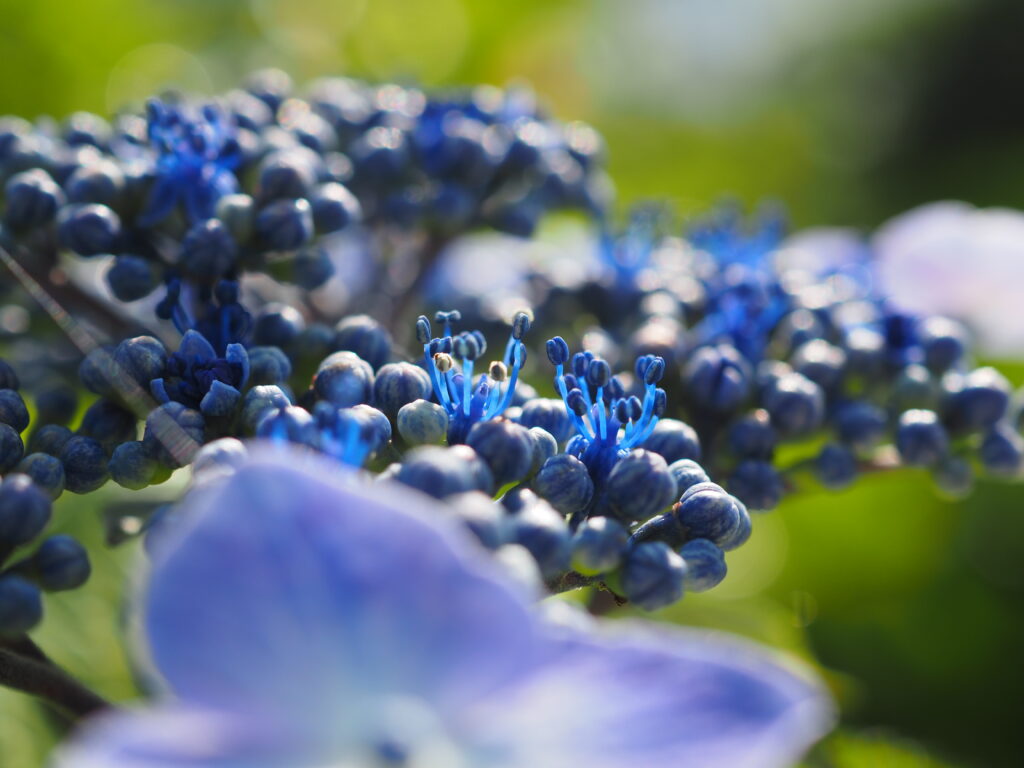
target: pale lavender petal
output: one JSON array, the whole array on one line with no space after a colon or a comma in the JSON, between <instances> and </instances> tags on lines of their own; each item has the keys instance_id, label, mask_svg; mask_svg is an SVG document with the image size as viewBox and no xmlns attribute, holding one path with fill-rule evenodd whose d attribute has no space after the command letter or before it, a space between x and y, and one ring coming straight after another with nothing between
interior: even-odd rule
<instances>
[{"instance_id":1,"label":"pale lavender petal","mask_svg":"<svg viewBox=\"0 0 1024 768\"><path fill-rule=\"evenodd\" d=\"M893 219L880 228L873 240L883 289L896 306L916 313L948 315L965 322L976 335L981 351L990 356L1017 357L1024 346L1024 314L1018 310L1024 301L1024 213L1007 209L978 209L964 203L945 201L919 207Z\"/></svg>"},{"instance_id":2,"label":"pale lavender petal","mask_svg":"<svg viewBox=\"0 0 1024 768\"><path fill-rule=\"evenodd\" d=\"M417 696L442 711L478 697L520 673L535 652L535 632L525 602L491 574L490 565L460 530L443 526L444 513L423 495L387 485L363 486L355 475L326 460L279 449L251 460L223 483L197 489L184 503L189 522L156 546L154 567L145 596L145 624L154 664L178 696L199 705L277 713L286 717L325 718L337 724L346 708L363 709L373 697L393 694Z\"/></svg>"},{"instance_id":3,"label":"pale lavender petal","mask_svg":"<svg viewBox=\"0 0 1024 768\"><path fill-rule=\"evenodd\" d=\"M462 723L481 763L502 768L559 768L576 765L591 768L668 768L680 765L689 768L775 768L794 764L808 747L828 731L834 718L830 701L820 685L782 665L779 658L749 643L720 634L632 628L621 634L586 636L567 633L556 641L556 655L517 690L502 692L489 706L476 706Z\"/></svg>"},{"instance_id":4,"label":"pale lavender petal","mask_svg":"<svg viewBox=\"0 0 1024 768\"><path fill-rule=\"evenodd\" d=\"M323 755L318 755L294 734L287 734L277 729L273 723L241 720L222 713L174 708L119 712L90 719L76 736L57 751L52 760L53 768L268 768L322 766Z\"/></svg>"}]
</instances>

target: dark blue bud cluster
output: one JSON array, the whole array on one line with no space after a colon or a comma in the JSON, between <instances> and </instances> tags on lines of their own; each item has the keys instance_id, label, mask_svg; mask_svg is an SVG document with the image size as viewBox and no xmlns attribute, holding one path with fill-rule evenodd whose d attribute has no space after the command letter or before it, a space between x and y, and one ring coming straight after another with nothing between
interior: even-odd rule
<instances>
[{"instance_id":1,"label":"dark blue bud cluster","mask_svg":"<svg viewBox=\"0 0 1024 768\"><path fill-rule=\"evenodd\" d=\"M76 589L88 580L91 570L88 554L78 541L67 535L54 534L41 539L51 519L53 502L66 488L76 492L89 491L96 481L86 476L93 471L106 479L105 455L97 440L83 436L73 436L66 428L55 425L45 434L46 427L36 429L25 444L21 435L31 426L28 410L18 391L20 381L9 364L3 360L0 364L0 382L10 386L0 390L0 520L0 635L16 635L32 629L43 619L42 593ZM101 431L105 417L93 415L93 428ZM94 451L102 458L95 468L89 466Z\"/></svg>"},{"instance_id":2,"label":"dark blue bud cluster","mask_svg":"<svg viewBox=\"0 0 1024 768\"><path fill-rule=\"evenodd\" d=\"M878 288L871 252L794 254L781 213L767 208L751 220L727 205L681 227L662 205L640 206L620 230L610 218L601 140L589 127L549 119L525 91L484 88L440 94L333 77L298 90L283 72L262 72L216 101L180 96L150 101L145 115L77 116L62 126L14 121L0 129L0 260L47 312L28 311L35 358L15 369L0 361L0 633L25 631L41 619L40 591L74 588L88 576L88 559L79 544L59 534L42 540L55 498L115 484L131 491L160 483L187 466L195 484L214 482L244 463L253 440L329 456L346 472L427 493L505 564L517 562L554 592L595 584L644 609L658 609L724 580L727 555L752 536L752 517L809 486L839 491L868 473L922 467L944 493L963 495L980 474L1017 480L1024 465L1023 420L1003 374L974 364L969 332L956 320L901 312ZM456 251L476 246L465 234L483 228L529 237L544 215L563 208L584 211L599 246L568 280L564 260L497 257L487 245L447 272ZM466 288L455 309L413 319L442 296L449 277L499 268L518 277L515 293ZM554 373L553 385L526 364L539 330ZM487 339L508 333L502 353L489 356ZM158 512L145 530L173 524ZM575 355L560 333L582 340ZM62 332L87 354L71 355ZM69 253L87 260L67 269Z\"/></svg>"}]
</instances>

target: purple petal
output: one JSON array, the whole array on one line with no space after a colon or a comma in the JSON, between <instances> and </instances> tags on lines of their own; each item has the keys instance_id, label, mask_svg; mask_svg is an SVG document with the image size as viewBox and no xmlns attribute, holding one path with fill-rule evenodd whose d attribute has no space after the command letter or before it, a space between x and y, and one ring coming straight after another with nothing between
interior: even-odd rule
<instances>
[{"instance_id":1,"label":"purple petal","mask_svg":"<svg viewBox=\"0 0 1024 768\"><path fill-rule=\"evenodd\" d=\"M443 711L469 702L522 673L535 651L535 631L525 603L487 570L482 554L459 531L442 527L443 511L421 495L387 485L365 486L335 463L279 449L249 462L222 484L196 489L183 504L190 521L158 544L145 600L144 623L155 665L179 697L199 706L268 712L287 718L320 716L336 724L345 712L364 706L368 698L385 694L414 695Z\"/></svg>"},{"instance_id":2,"label":"purple petal","mask_svg":"<svg viewBox=\"0 0 1024 768\"><path fill-rule=\"evenodd\" d=\"M216 358L216 352L208 340L200 333L190 328L183 336L179 346L178 353L190 361L208 361Z\"/></svg>"},{"instance_id":3,"label":"purple petal","mask_svg":"<svg viewBox=\"0 0 1024 768\"><path fill-rule=\"evenodd\" d=\"M138 712L119 712L94 719L54 756L53 768L232 768L278 768L282 766L318 765L313 754L303 761L301 743L293 736L289 737L267 722L243 721L221 713L182 709L158 709Z\"/></svg>"},{"instance_id":4,"label":"purple petal","mask_svg":"<svg viewBox=\"0 0 1024 768\"><path fill-rule=\"evenodd\" d=\"M480 755L495 761L501 755L517 768L554 768L577 765L589 768L661 767L716 768L723 766L767 768L793 765L806 749L829 730L833 717L830 699L818 685L781 665L778 658L749 643L719 634L649 629L601 636L566 635L556 641L552 659L516 691L502 691L490 707L476 706L463 726Z\"/></svg>"}]
</instances>

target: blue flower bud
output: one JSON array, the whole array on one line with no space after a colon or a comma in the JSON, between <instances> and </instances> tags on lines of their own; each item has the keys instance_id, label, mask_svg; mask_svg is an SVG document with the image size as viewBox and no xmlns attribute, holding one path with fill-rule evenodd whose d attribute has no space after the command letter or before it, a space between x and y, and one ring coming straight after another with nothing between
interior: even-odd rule
<instances>
[{"instance_id":1,"label":"blue flower bud","mask_svg":"<svg viewBox=\"0 0 1024 768\"><path fill-rule=\"evenodd\" d=\"M167 351L162 343L151 336L138 336L121 342L114 351L113 360L108 379L125 398L138 397L133 391L136 387L146 390L150 387L150 382L163 376L167 369Z\"/></svg>"},{"instance_id":2,"label":"blue flower bud","mask_svg":"<svg viewBox=\"0 0 1024 768\"><path fill-rule=\"evenodd\" d=\"M424 399L419 399L400 407L396 418L398 431L404 440L411 446L440 443L447 434L449 423L448 412L441 406Z\"/></svg>"},{"instance_id":3,"label":"blue flower bud","mask_svg":"<svg viewBox=\"0 0 1024 768\"><path fill-rule=\"evenodd\" d=\"M446 500L446 509L474 535L485 548L495 550L507 543L509 534L509 523L504 508L484 493L477 491L471 491L450 496Z\"/></svg>"},{"instance_id":4,"label":"blue flower bud","mask_svg":"<svg viewBox=\"0 0 1024 768\"><path fill-rule=\"evenodd\" d=\"M13 367L7 361L0 358L0 389L7 389L18 390L20 386L20 381Z\"/></svg>"},{"instance_id":5,"label":"blue flower bud","mask_svg":"<svg viewBox=\"0 0 1024 768\"><path fill-rule=\"evenodd\" d=\"M13 548L29 542L42 532L50 520L52 507L51 500L44 491L37 487L27 475L13 474L5 477L0 485L0 550L8 551Z\"/></svg>"},{"instance_id":6,"label":"blue flower bud","mask_svg":"<svg viewBox=\"0 0 1024 768\"><path fill-rule=\"evenodd\" d=\"M790 362L795 371L814 382L824 389L830 391L835 389L842 383L845 372L846 362L846 356L842 349L833 345L822 339L815 339L802 344L794 353Z\"/></svg>"},{"instance_id":7,"label":"blue flower bud","mask_svg":"<svg viewBox=\"0 0 1024 768\"><path fill-rule=\"evenodd\" d=\"M115 448L108 463L108 469L114 482L123 487L134 490L139 490L152 484L158 472L158 465L141 441L132 441L122 443Z\"/></svg>"},{"instance_id":8,"label":"blue flower bud","mask_svg":"<svg viewBox=\"0 0 1024 768\"><path fill-rule=\"evenodd\" d=\"M229 194L222 197L218 200L215 209L215 217L222 222L236 243L247 243L251 238L254 226L255 216L255 205L251 196L244 194Z\"/></svg>"},{"instance_id":9,"label":"blue flower bud","mask_svg":"<svg viewBox=\"0 0 1024 768\"><path fill-rule=\"evenodd\" d=\"M45 539L31 559L32 572L42 589L48 592L62 591L75 589L83 585L91 574L91 566L86 549L75 539L67 535L56 535Z\"/></svg>"},{"instance_id":10,"label":"blue flower bud","mask_svg":"<svg viewBox=\"0 0 1024 768\"><path fill-rule=\"evenodd\" d=\"M768 413L762 409L757 409L736 420L730 427L728 433L729 447L737 457L750 459L771 460L778 440L777 432L772 425Z\"/></svg>"},{"instance_id":11,"label":"blue flower bud","mask_svg":"<svg viewBox=\"0 0 1024 768\"><path fill-rule=\"evenodd\" d=\"M403 407L415 401L428 399L432 391L430 377L423 369L409 363L401 362L383 365L377 372L374 383L374 402L388 417L395 418Z\"/></svg>"},{"instance_id":12,"label":"blue flower bud","mask_svg":"<svg viewBox=\"0 0 1024 768\"><path fill-rule=\"evenodd\" d=\"M234 239L222 221L212 218L194 224L189 230L182 241L179 256L179 265L185 274L203 281L212 281L229 276L235 267L238 254L238 249Z\"/></svg>"},{"instance_id":13,"label":"blue flower bud","mask_svg":"<svg viewBox=\"0 0 1024 768\"><path fill-rule=\"evenodd\" d=\"M324 323L313 323L301 330L293 339L289 347L289 353L294 360L302 362L318 362L330 353L334 334L334 329Z\"/></svg>"},{"instance_id":14,"label":"blue flower bud","mask_svg":"<svg viewBox=\"0 0 1024 768\"><path fill-rule=\"evenodd\" d=\"M734 348L726 345L712 347L701 347L693 353L685 368L683 379L691 398L697 406L721 413L730 413L742 406L749 396L752 376L749 364Z\"/></svg>"},{"instance_id":15,"label":"blue flower bud","mask_svg":"<svg viewBox=\"0 0 1024 768\"><path fill-rule=\"evenodd\" d=\"M921 322L918 329L920 343L924 352L925 366L934 373L941 374L955 367L963 360L968 344L968 334L963 325L951 319L940 317L928 317Z\"/></svg>"},{"instance_id":16,"label":"blue flower bud","mask_svg":"<svg viewBox=\"0 0 1024 768\"><path fill-rule=\"evenodd\" d=\"M93 204L76 204L65 206L58 215L58 235L61 245L78 254L85 257L100 255L114 252L116 244L121 234L121 223L117 214L105 205Z\"/></svg>"},{"instance_id":17,"label":"blue flower bud","mask_svg":"<svg viewBox=\"0 0 1024 768\"><path fill-rule=\"evenodd\" d=\"M132 302L150 295L159 283L159 276L151 263L142 257L131 255L118 255L106 274L107 282L113 294L120 302Z\"/></svg>"},{"instance_id":18,"label":"blue flower bud","mask_svg":"<svg viewBox=\"0 0 1024 768\"><path fill-rule=\"evenodd\" d=\"M24 445L20 434L10 425L0 423L0 475L5 475L22 460L24 453Z\"/></svg>"},{"instance_id":19,"label":"blue flower bud","mask_svg":"<svg viewBox=\"0 0 1024 768\"><path fill-rule=\"evenodd\" d=\"M897 412L914 409L934 410L938 404L939 386L925 366L915 364L905 366L896 378L891 387L891 392L889 408Z\"/></svg>"},{"instance_id":20,"label":"blue flower bud","mask_svg":"<svg viewBox=\"0 0 1024 768\"><path fill-rule=\"evenodd\" d=\"M293 403L288 395L279 385L257 385L248 390L243 398L240 419L245 432L249 434L254 433L258 422L267 410L285 407Z\"/></svg>"},{"instance_id":21,"label":"blue flower bud","mask_svg":"<svg viewBox=\"0 0 1024 768\"><path fill-rule=\"evenodd\" d=\"M619 577L619 584L625 597L631 602L645 610L651 611L672 605L683 597L686 566L684 560L665 543L658 541L640 543L629 551Z\"/></svg>"},{"instance_id":22,"label":"blue flower bud","mask_svg":"<svg viewBox=\"0 0 1024 768\"><path fill-rule=\"evenodd\" d=\"M899 418L895 439L897 449L903 462L911 466L932 466L944 459L949 451L949 437L934 411L915 409L906 411Z\"/></svg>"},{"instance_id":23,"label":"blue flower bud","mask_svg":"<svg viewBox=\"0 0 1024 768\"><path fill-rule=\"evenodd\" d=\"M585 575L594 575L611 571L619 567L626 552L629 533L622 524L608 517L594 517L583 522L572 536L572 568Z\"/></svg>"},{"instance_id":24,"label":"blue flower bud","mask_svg":"<svg viewBox=\"0 0 1024 768\"><path fill-rule=\"evenodd\" d=\"M258 182L258 196L261 202L266 203L277 200L290 201L294 199L308 197L317 181L316 164L316 156L306 148L271 152L260 164Z\"/></svg>"},{"instance_id":25,"label":"blue flower bud","mask_svg":"<svg viewBox=\"0 0 1024 768\"><path fill-rule=\"evenodd\" d=\"M391 358L392 340L391 335L383 325L367 315L358 315L344 318L336 326L333 345L335 350L346 350L354 353L367 362L376 370L382 366Z\"/></svg>"},{"instance_id":26,"label":"blue flower bud","mask_svg":"<svg viewBox=\"0 0 1024 768\"><path fill-rule=\"evenodd\" d=\"M684 529L688 539L705 538L720 546L729 542L742 524L742 513L734 498L712 484L693 486L685 492L673 510L675 518Z\"/></svg>"},{"instance_id":27,"label":"blue flower bud","mask_svg":"<svg viewBox=\"0 0 1024 768\"><path fill-rule=\"evenodd\" d=\"M462 458L456 451L435 446L420 446L408 452L395 478L399 482L439 499L469 491L480 490L478 477L473 466Z\"/></svg>"},{"instance_id":28,"label":"blue flower bud","mask_svg":"<svg viewBox=\"0 0 1024 768\"><path fill-rule=\"evenodd\" d=\"M276 346L282 349L287 349L296 336L305 328L305 322L298 310L286 304L272 303L261 309L253 324L253 344L261 346Z\"/></svg>"},{"instance_id":29,"label":"blue flower bud","mask_svg":"<svg viewBox=\"0 0 1024 768\"><path fill-rule=\"evenodd\" d=\"M310 198L316 231L320 233L330 233L339 231L362 219L362 211L358 199L343 185L333 182L319 186Z\"/></svg>"},{"instance_id":30,"label":"blue flower bud","mask_svg":"<svg viewBox=\"0 0 1024 768\"><path fill-rule=\"evenodd\" d=\"M91 492L103 485L109 478L107 466L107 453L101 444L95 439L80 435L75 435L69 439L62 449L59 457L64 467L66 489L74 493L82 494Z\"/></svg>"},{"instance_id":31,"label":"blue flower bud","mask_svg":"<svg viewBox=\"0 0 1024 768\"><path fill-rule=\"evenodd\" d=\"M313 291L326 284L335 273L335 268L329 252L322 247L316 245L301 249L290 263L291 270L287 279L307 291Z\"/></svg>"},{"instance_id":32,"label":"blue flower bud","mask_svg":"<svg viewBox=\"0 0 1024 768\"><path fill-rule=\"evenodd\" d=\"M340 351L332 354L322 361L313 379L312 386L317 397L327 401L338 407L350 407L357 404L370 402L373 395L374 376L372 367L355 353L348 351Z\"/></svg>"},{"instance_id":33,"label":"blue flower bud","mask_svg":"<svg viewBox=\"0 0 1024 768\"><path fill-rule=\"evenodd\" d=\"M378 185L386 185L396 181L405 173L410 159L410 148L405 133L397 127L378 126L367 131L354 141L350 147L348 153L353 162L357 179Z\"/></svg>"},{"instance_id":34,"label":"blue flower bud","mask_svg":"<svg viewBox=\"0 0 1024 768\"><path fill-rule=\"evenodd\" d=\"M712 542L706 539L694 539L683 545L679 552L686 565L686 573L684 579L684 586L687 591L697 593L709 590L716 586L724 580L727 570L724 553L721 549Z\"/></svg>"},{"instance_id":35,"label":"blue flower bud","mask_svg":"<svg viewBox=\"0 0 1024 768\"><path fill-rule=\"evenodd\" d=\"M96 439L108 454L118 444L135 439L137 434L137 420L134 414L112 401L101 399L91 405L84 415L77 434Z\"/></svg>"},{"instance_id":36,"label":"blue flower bud","mask_svg":"<svg viewBox=\"0 0 1024 768\"><path fill-rule=\"evenodd\" d=\"M317 443L316 427L313 417L309 412L299 406L287 406L266 412L260 420L256 428L256 435L261 438L284 441L302 445L313 446Z\"/></svg>"},{"instance_id":37,"label":"blue flower bud","mask_svg":"<svg viewBox=\"0 0 1024 768\"><path fill-rule=\"evenodd\" d=\"M520 485L512 488L502 495L500 503L509 513L516 514L535 504L540 503L540 497L528 488Z\"/></svg>"},{"instance_id":38,"label":"blue flower bud","mask_svg":"<svg viewBox=\"0 0 1024 768\"><path fill-rule=\"evenodd\" d=\"M241 440L231 437L226 437L209 442L199 450L193 460L191 468L194 478L214 477L229 473L246 462L248 457L248 450L245 444Z\"/></svg>"},{"instance_id":39,"label":"blue flower bud","mask_svg":"<svg viewBox=\"0 0 1024 768\"><path fill-rule=\"evenodd\" d=\"M886 344L885 337L874 329L859 326L847 332L842 340L842 345L847 357L847 371L852 374L868 377L877 376L883 369L886 359Z\"/></svg>"},{"instance_id":40,"label":"blue flower bud","mask_svg":"<svg viewBox=\"0 0 1024 768\"><path fill-rule=\"evenodd\" d=\"M837 408L833 417L836 431L839 440L857 450L869 450L875 447L885 435L888 417L883 409L871 403L863 401L852 401L842 404Z\"/></svg>"},{"instance_id":41,"label":"blue flower bud","mask_svg":"<svg viewBox=\"0 0 1024 768\"><path fill-rule=\"evenodd\" d=\"M0 389L0 423L9 425L19 433L25 430L29 424L29 414L23 399L17 391L10 389Z\"/></svg>"},{"instance_id":42,"label":"blue flower bud","mask_svg":"<svg viewBox=\"0 0 1024 768\"><path fill-rule=\"evenodd\" d=\"M375 407L365 404L360 404L348 409L347 413L354 417L360 425L364 438L369 445L371 455L378 453L392 440L392 428L391 423L387 416Z\"/></svg>"},{"instance_id":43,"label":"blue flower bud","mask_svg":"<svg viewBox=\"0 0 1024 768\"><path fill-rule=\"evenodd\" d=\"M818 385L800 374L794 373L782 377L765 392L763 403L771 418L772 424L784 437L795 437L805 435L817 429L823 421L825 404L823 391Z\"/></svg>"},{"instance_id":44,"label":"blue flower bud","mask_svg":"<svg viewBox=\"0 0 1024 768\"><path fill-rule=\"evenodd\" d=\"M102 396L110 396L116 393L114 383L116 379L112 366L114 348L107 346L93 348L84 358L79 365L78 376L84 387L89 391Z\"/></svg>"},{"instance_id":45,"label":"blue flower bud","mask_svg":"<svg viewBox=\"0 0 1024 768\"><path fill-rule=\"evenodd\" d=\"M78 392L75 388L62 381L41 383L35 392L36 422L48 425L66 425L77 414L79 401Z\"/></svg>"},{"instance_id":46,"label":"blue flower bud","mask_svg":"<svg viewBox=\"0 0 1024 768\"><path fill-rule=\"evenodd\" d=\"M676 482L663 457L651 451L638 449L632 451L617 462L608 476L606 487L608 499L619 518L629 522L646 520L671 505L677 490Z\"/></svg>"},{"instance_id":47,"label":"blue flower bud","mask_svg":"<svg viewBox=\"0 0 1024 768\"><path fill-rule=\"evenodd\" d=\"M144 447L156 461L168 468L175 469L190 463L205 438L205 421L201 413L176 402L168 402L154 409L147 415L143 439Z\"/></svg>"},{"instance_id":48,"label":"blue flower bud","mask_svg":"<svg viewBox=\"0 0 1024 768\"><path fill-rule=\"evenodd\" d=\"M17 466L16 471L31 478L34 484L49 495L51 499L57 499L62 493L65 487L65 478L63 466L59 459L54 456L43 453L30 453L22 459Z\"/></svg>"},{"instance_id":49,"label":"blue flower bud","mask_svg":"<svg viewBox=\"0 0 1024 768\"><path fill-rule=\"evenodd\" d=\"M464 463L468 470L473 483L473 489L492 495L498 490L493 476L487 464L469 445L463 444L449 446L448 452L457 459Z\"/></svg>"},{"instance_id":50,"label":"blue flower bud","mask_svg":"<svg viewBox=\"0 0 1024 768\"><path fill-rule=\"evenodd\" d=\"M252 385L270 385L285 382L291 376L292 368L290 360L278 347L270 346L258 346L247 349L250 367L248 383Z\"/></svg>"},{"instance_id":51,"label":"blue flower bud","mask_svg":"<svg viewBox=\"0 0 1024 768\"><path fill-rule=\"evenodd\" d=\"M681 459L669 464L669 470L677 484L676 499L684 493L691 487L698 484L710 482L710 478L698 463L689 459Z\"/></svg>"},{"instance_id":52,"label":"blue flower bud","mask_svg":"<svg viewBox=\"0 0 1024 768\"><path fill-rule=\"evenodd\" d=\"M830 443L823 446L815 460L815 473L819 481L824 487L835 490L839 490L852 484L857 475L857 465L856 458L852 451L844 445Z\"/></svg>"},{"instance_id":53,"label":"blue flower bud","mask_svg":"<svg viewBox=\"0 0 1024 768\"><path fill-rule=\"evenodd\" d=\"M17 575L0 576L0 634L16 635L29 631L41 621L43 612L40 590L32 583Z\"/></svg>"},{"instance_id":54,"label":"blue flower bud","mask_svg":"<svg viewBox=\"0 0 1024 768\"><path fill-rule=\"evenodd\" d=\"M68 177L64 185L70 203L97 203L116 208L121 204L126 184L125 175L116 163L104 160L98 160L79 167Z\"/></svg>"},{"instance_id":55,"label":"blue flower bud","mask_svg":"<svg viewBox=\"0 0 1024 768\"><path fill-rule=\"evenodd\" d=\"M534 476L546 462L558 452L558 446L554 438L544 429L535 427L527 430L528 435L530 436L532 447L532 461L530 470L527 476Z\"/></svg>"},{"instance_id":56,"label":"blue flower bud","mask_svg":"<svg viewBox=\"0 0 1024 768\"><path fill-rule=\"evenodd\" d=\"M470 430L466 439L466 444L473 448L490 469L495 483L499 488L509 483L521 481L529 474L533 461L533 444L528 430L502 417L476 423Z\"/></svg>"},{"instance_id":57,"label":"blue flower bud","mask_svg":"<svg viewBox=\"0 0 1024 768\"><path fill-rule=\"evenodd\" d=\"M1024 456L1024 439L1008 424L1004 422L995 425L984 435L979 450L979 456L986 471L994 475L1013 477L1020 473Z\"/></svg>"},{"instance_id":58,"label":"blue flower bud","mask_svg":"<svg viewBox=\"0 0 1024 768\"><path fill-rule=\"evenodd\" d=\"M695 430L686 423L673 419L661 419L655 426L650 436L642 445L643 448L654 452L662 456L668 464L683 459L691 459L699 462L702 454L699 438ZM640 405L639 401L634 399L634 408L635 418L641 415L635 411Z\"/></svg>"},{"instance_id":59,"label":"blue flower bud","mask_svg":"<svg viewBox=\"0 0 1024 768\"><path fill-rule=\"evenodd\" d=\"M44 453L54 456L58 456L66 443L72 436L72 432L65 426L53 424L47 424L34 431L28 440L27 453Z\"/></svg>"},{"instance_id":60,"label":"blue flower bud","mask_svg":"<svg viewBox=\"0 0 1024 768\"><path fill-rule=\"evenodd\" d=\"M568 569L571 561L572 550L570 533L563 517L548 504L542 500L538 500L513 514L510 519L511 541L525 547L534 558L544 578L554 578Z\"/></svg>"},{"instance_id":61,"label":"blue flower bud","mask_svg":"<svg viewBox=\"0 0 1024 768\"><path fill-rule=\"evenodd\" d=\"M752 533L752 522L751 517L747 508L742 501L734 496L733 500L736 504L739 516L739 523L737 527L730 536L716 543L724 551L730 551L736 549L748 541Z\"/></svg>"},{"instance_id":62,"label":"blue flower bud","mask_svg":"<svg viewBox=\"0 0 1024 768\"><path fill-rule=\"evenodd\" d=\"M756 510L770 510L775 508L781 499L783 489L780 475L770 462L754 460L744 460L737 465L729 477L728 486L731 493L742 501L749 507Z\"/></svg>"},{"instance_id":63,"label":"blue flower bud","mask_svg":"<svg viewBox=\"0 0 1024 768\"><path fill-rule=\"evenodd\" d=\"M314 232L312 210L308 200L299 198L292 200L278 200L269 204L260 210L256 217L255 226L256 234L262 244L270 251L286 251L298 249L312 239Z\"/></svg>"},{"instance_id":64,"label":"blue flower bud","mask_svg":"<svg viewBox=\"0 0 1024 768\"><path fill-rule=\"evenodd\" d=\"M568 361L569 357L569 348L563 337L557 336L546 342L546 350L549 361L554 365L561 365Z\"/></svg>"},{"instance_id":65,"label":"blue flower bud","mask_svg":"<svg viewBox=\"0 0 1024 768\"><path fill-rule=\"evenodd\" d=\"M961 433L979 431L993 426L1006 415L1010 400L1010 386L1005 377L993 368L987 367L974 370L965 377L960 388L949 396L944 409L946 420L951 430Z\"/></svg>"},{"instance_id":66,"label":"blue flower bud","mask_svg":"<svg viewBox=\"0 0 1024 768\"><path fill-rule=\"evenodd\" d=\"M559 454L546 461L532 483L537 493L562 514L571 514L585 510L594 495L594 483L584 463L573 456Z\"/></svg>"},{"instance_id":67,"label":"blue flower bud","mask_svg":"<svg viewBox=\"0 0 1024 768\"><path fill-rule=\"evenodd\" d=\"M65 201L64 193L56 182L42 169L35 168L10 176L5 186L4 197L6 204L3 217L3 224L14 231L25 231L48 224L52 221Z\"/></svg>"}]
</instances>

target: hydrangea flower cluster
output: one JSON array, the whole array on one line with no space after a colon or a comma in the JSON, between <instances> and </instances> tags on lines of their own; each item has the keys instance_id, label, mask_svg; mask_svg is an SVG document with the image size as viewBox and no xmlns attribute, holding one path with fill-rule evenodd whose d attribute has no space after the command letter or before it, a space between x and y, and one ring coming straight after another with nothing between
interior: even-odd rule
<instances>
[{"instance_id":1,"label":"hydrangea flower cluster","mask_svg":"<svg viewBox=\"0 0 1024 768\"><path fill-rule=\"evenodd\" d=\"M878 290L868 249L835 252L786 236L784 219L773 208L750 220L726 206L674 236L665 209L638 208L623 231L615 235L594 195L601 175L599 140L584 128L546 121L525 92L487 90L432 96L396 86L373 87L342 79L317 82L301 96L281 73L259 73L244 88L208 104L177 97L151 101L145 117L123 115L112 123L78 114L60 128L6 123L4 235L16 267L28 252L50 260L62 249L87 258L111 253L109 307L150 332L93 346L76 371L79 385L96 397L72 431L75 403L62 405L48 384L36 396L37 421L24 448L28 412L9 364L0 396L5 469L26 475L37 499L95 490L109 479L130 490L161 482L182 466L233 464L253 438L296 444L443 499L492 551L524 546L549 590L595 583L650 610L725 579L725 555L752 535L751 511L770 510L811 476L827 488L843 488L862 473L904 466L926 467L944 492L966 493L977 468L1001 476L1018 476L1024 453L1007 380L993 368L971 368L967 329L952 320L897 312ZM438 245L471 227L492 226L527 236L541 211L572 205L598 216L597 268L575 293L558 292L535 264L533 308L514 315L502 358L477 371L487 352L487 333L456 329L463 315L451 310L415 322L418 351L395 342L404 318L386 279L370 286L392 315L325 314L303 298L324 281L300 279L298 299L275 282L256 283L255 271L280 278L279 263L300 264L323 237L352 227L378 236L395 228L427 234L419 258L428 269ZM548 331L582 326L585 350L574 354L557 334L545 344L555 381L547 391L530 386L546 377L526 364L532 325ZM130 303L162 283L160 299L143 307ZM39 618L35 597L10 614Z\"/></svg>"},{"instance_id":2,"label":"hydrangea flower cluster","mask_svg":"<svg viewBox=\"0 0 1024 768\"><path fill-rule=\"evenodd\" d=\"M30 631L42 618L41 591L74 589L90 575L87 552L66 535L40 539L61 491L89 494L109 482L131 491L157 485L189 466L194 487L186 503L154 513L142 530L153 553L176 536L200 542L165 561L156 553L149 636L167 681L179 689L185 710L137 727L189 734L188 717L211 703L231 710L250 693L233 678L208 689L202 677L227 660L213 651L191 672L169 638L179 620L189 567L210 570L211 546L232 550L225 529L240 502L269 515L246 529L261 558L279 532L282 546L321 547L288 514L280 493L311 501L296 514L328 538L315 557L351 564L353 571L327 574L343 593L367 574L426 570L430 558L409 541L370 565L370 528L404 524L393 497L473 539L472 551L533 597L591 586L650 611L722 583L728 554L757 534L756 516L811 483L837 490L872 472L920 466L945 493L966 494L977 472L1018 479L1024 463L1022 422L1007 380L993 368L974 366L967 329L953 319L902 312L879 290L870 249L835 251L787 235L783 218L771 210L749 221L729 207L681 228L664 209L639 208L619 233L607 216L600 140L588 127L549 120L524 91L487 89L444 94L330 78L299 92L282 73L266 72L210 103L173 95L150 102L145 115L74 116L62 125L8 120L0 124L0 174L4 178L0 256L25 292L7 286L6 301L37 301L82 352L71 356L38 312L31 322L55 346L12 347L0 365L0 639ZM469 231L487 228L527 238L547 212L569 208L588 213L599 244L579 264L585 278L569 289L543 262L524 266L527 305L500 324L475 307L424 316L423 276L442 266L450 244ZM331 755L375 748L393 764L411 764L391 733L354 729ZM132 758L149 747L113 722L93 764L117 764L104 749ZM567 764L535 757L504 760L473 740L457 743L480 764ZM341 504L352 541L331 538L325 502L310 487ZM260 718L245 710L210 738L251 737ZM359 290L337 299L329 288L335 269L361 278ZM271 450L266 498L245 495L265 480L252 469L254 456ZM80 259L108 262L104 291ZM246 599L239 583L227 582L216 604ZM507 334L504 352L486 367L488 340ZM274 748L295 749L296 733L275 732ZM274 464L307 462L318 467L309 477ZM229 511L217 512L205 494L225 493ZM328 632L340 632L345 616L325 618ZM306 667L287 691L317 677ZM550 686L545 668L523 667ZM606 765L594 750L586 764Z\"/></svg>"}]
</instances>

